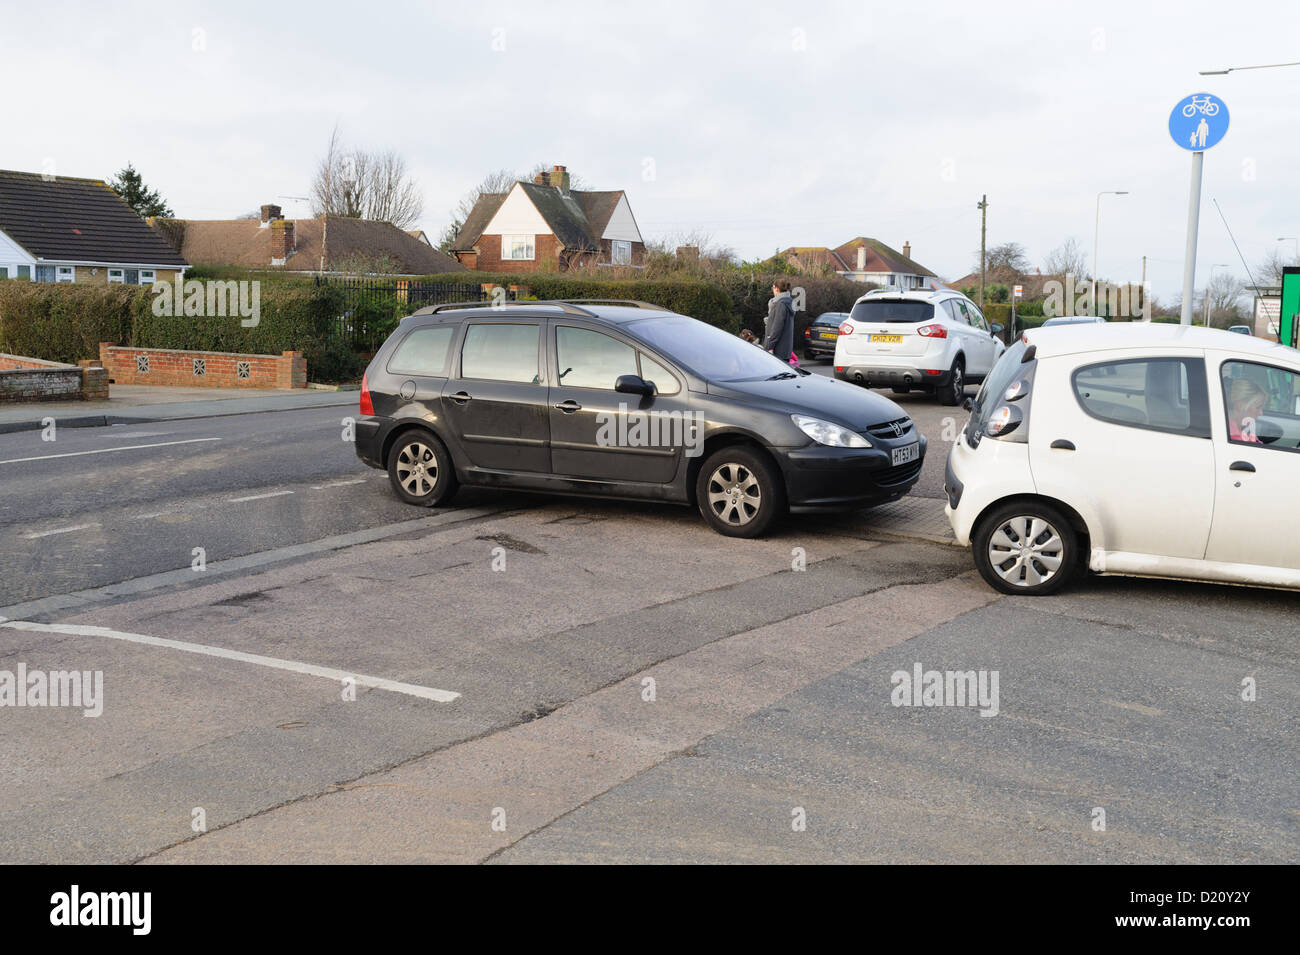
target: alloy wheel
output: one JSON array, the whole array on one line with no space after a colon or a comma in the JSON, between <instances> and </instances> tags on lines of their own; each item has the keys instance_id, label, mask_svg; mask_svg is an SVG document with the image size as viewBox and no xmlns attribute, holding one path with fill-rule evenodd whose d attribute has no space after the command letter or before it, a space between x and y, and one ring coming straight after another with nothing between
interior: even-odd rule
<instances>
[{"instance_id":1,"label":"alloy wheel","mask_svg":"<svg viewBox=\"0 0 1300 955\"><path fill-rule=\"evenodd\" d=\"M746 525L758 514L762 506L761 487L754 473L744 466L733 463L724 463L714 470L708 481L707 492L708 504L714 514L725 523L737 527Z\"/></svg>"},{"instance_id":2,"label":"alloy wheel","mask_svg":"<svg viewBox=\"0 0 1300 955\"><path fill-rule=\"evenodd\" d=\"M1052 524L1040 517L1020 514L1003 522L991 534L987 547L988 560L995 573L1012 586L1022 588L1034 587L1051 580L1061 568L1065 546L1061 536Z\"/></svg>"},{"instance_id":3,"label":"alloy wheel","mask_svg":"<svg viewBox=\"0 0 1300 955\"><path fill-rule=\"evenodd\" d=\"M402 447L397 458L396 472L398 482L407 493L415 497L424 497L433 491L438 479L438 466L436 457L432 449L423 442L413 441Z\"/></svg>"}]
</instances>

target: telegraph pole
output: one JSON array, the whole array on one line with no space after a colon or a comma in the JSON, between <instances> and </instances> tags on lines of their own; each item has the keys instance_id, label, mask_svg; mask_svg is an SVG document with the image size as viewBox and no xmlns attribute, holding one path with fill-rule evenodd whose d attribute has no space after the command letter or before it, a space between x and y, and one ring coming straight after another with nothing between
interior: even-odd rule
<instances>
[{"instance_id":1,"label":"telegraph pole","mask_svg":"<svg viewBox=\"0 0 1300 955\"><path fill-rule=\"evenodd\" d=\"M985 193L977 206L981 211L981 248L979 306L982 313L985 305L986 245L986 233L987 197Z\"/></svg>"}]
</instances>

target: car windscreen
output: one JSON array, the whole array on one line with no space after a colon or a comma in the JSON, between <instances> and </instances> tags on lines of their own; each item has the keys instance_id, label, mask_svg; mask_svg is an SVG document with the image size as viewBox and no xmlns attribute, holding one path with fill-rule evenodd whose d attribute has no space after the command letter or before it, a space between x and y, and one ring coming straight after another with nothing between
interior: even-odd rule
<instances>
[{"instance_id":1,"label":"car windscreen","mask_svg":"<svg viewBox=\"0 0 1300 955\"><path fill-rule=\"evenodd\" d=\"M722 382L769 379L778 375L795 374L790 366L759 347L721 329L684 316L675 316L640 320L628 323L626 329L666 356L690 369L702 378Z\"/></svg>"},{"instance_id":2,"label":"car windscreen","mask_svg":"<svg viewBox=\"0 0 1300 955\"><path fill-rule=\"evenodd\" d=\"M929 302L914 300L903 300L873 299L855 304L850 315L851 319L856 322L875 323L917 323L930 320L934 317L934 305Z\"/></svg>"}]
</instances>

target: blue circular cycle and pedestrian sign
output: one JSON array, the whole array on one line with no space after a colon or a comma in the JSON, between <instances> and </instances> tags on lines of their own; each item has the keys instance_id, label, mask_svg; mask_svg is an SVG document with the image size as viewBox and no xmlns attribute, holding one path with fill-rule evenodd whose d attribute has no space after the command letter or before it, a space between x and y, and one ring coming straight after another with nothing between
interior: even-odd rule
<instances>
[{"instance_id":1,"label":"blue circular cycle and pedestrian sign","mask_svg":"<svg viewBox=\"0 0 1300 955\"><path fill-rule=\"evenodd\" d=\"M1176 144L1189 151L1200 152L1209 149L1218 143L1226 133L1229 123L1229 114L1225 102L1210 93L1195 93L1181 100L1170 113L1169 131Z\"/></svg>"}]
</instances>

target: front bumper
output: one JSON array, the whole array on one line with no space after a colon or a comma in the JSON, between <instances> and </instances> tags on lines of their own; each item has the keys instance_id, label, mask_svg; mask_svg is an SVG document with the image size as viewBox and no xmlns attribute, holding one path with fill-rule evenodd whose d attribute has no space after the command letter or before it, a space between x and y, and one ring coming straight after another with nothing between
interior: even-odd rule
<instances>
[{"instance_id":1,"label":"front bumper","mask_svg":"<svg viewBox=\"0 0 1300 955\"><path fill-rule=\"evenodd\" d=\"M895 387L928 388L944 387L950 382L952 375L951 368L935 374L921 368L910 366L884 366L868 363L840 365L838 358L834 371L834 378L869 387Z\"/></svg>"},{"instance_id":2,"label":"front bumper","mask_svg":"<svg viewBox=\"0 0 1300 955\"><path fill-rule=\"evenodd\" d=\"M892 501L905 495L918 480L924 463L927 441L924 435L917 435L920 447L918 460L897 466L891 464L892 447L913 443L907 440L887 445L873 438L874 447L869 449L836 448L816 444L794 449L771 449L783 472L789 509L795 513L854 509Z\"/></svg>"}]
</instances>

